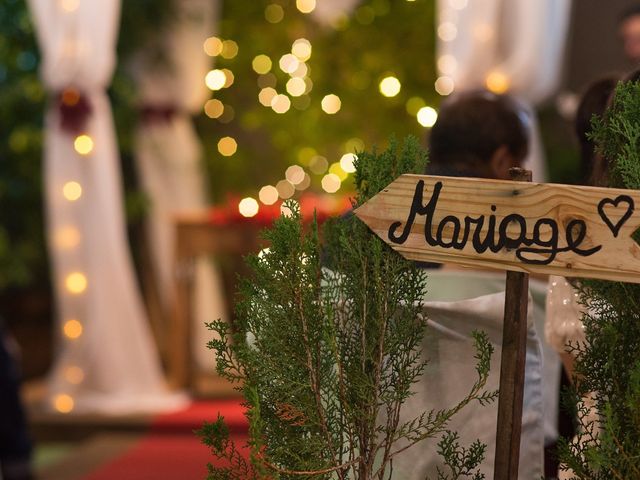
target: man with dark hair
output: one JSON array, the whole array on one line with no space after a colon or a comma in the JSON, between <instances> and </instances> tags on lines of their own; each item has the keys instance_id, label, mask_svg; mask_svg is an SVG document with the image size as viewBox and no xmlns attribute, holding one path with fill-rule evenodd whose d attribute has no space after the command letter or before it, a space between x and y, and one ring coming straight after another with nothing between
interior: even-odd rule
<instances>
[{"instance_id":1,"label":"man with dark hair","mask_svg":"<svg viewBox=\"0 0 640 480\"><path fill-rule=\"evenodd\" d=\"M509 179L508 171L512 167L520 166L528 152L528 118L526 112L510 97L483 91L475 91L456 95L447 100L442 104L437 121L432 130L429 139L430 162L426 173L433 175L462 176L503 179Z\"/></svg>"},{"instance_id":2,"label":"man with dark hair","mask_svg":"<svg viewBox=\"0 0 640 480\"><path fill-rule=\"evenodd\" d=\"M629 61L635 64L640 63L640 4L637 4L625 10L620 17L619 26L619 30L623 45L624 52Z\"/></svg>"}]
</instances>

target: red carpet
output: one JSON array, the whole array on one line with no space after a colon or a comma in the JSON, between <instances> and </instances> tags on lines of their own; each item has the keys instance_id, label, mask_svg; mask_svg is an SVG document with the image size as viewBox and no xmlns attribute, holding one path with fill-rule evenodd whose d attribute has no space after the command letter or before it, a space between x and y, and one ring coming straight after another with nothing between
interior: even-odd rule
<instances>
[{"instance_id":1,"label":"red carpet","mask_svg":"<svg viewBox=\"0 0 640 480\"><path fill-rule=\"evenodd\" d=\"M185 410L169 414L161 415L155 420L148 435L144 436L137 444L123 455L100 467L89 475L83 480L154 480L175 479L179 480L204 479L207 473L206 464L214 460L206 446L202 445L193 430L200 428L205 420L211 422L217 418L218 410L224 417L231 430L233 439L239 447L246 442L247 423L244 414L244 410L238 399L212 402L195 402Z\"/></svg>"}]
</instances>

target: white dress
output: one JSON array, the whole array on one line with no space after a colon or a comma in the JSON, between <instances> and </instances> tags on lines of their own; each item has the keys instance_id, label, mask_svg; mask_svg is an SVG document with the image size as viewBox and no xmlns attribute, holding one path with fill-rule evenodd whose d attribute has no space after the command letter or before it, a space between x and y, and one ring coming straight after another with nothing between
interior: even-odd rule
<instances>
[{"instance_id":1,"label":"white dress","mask_svg":"<svg viewBox=\"0 0 640 480\"><path fill-rule=\"evenodd\" d=\"M429 320L422 353L429 361L424 377L414 388L415 394L406 402L400 422L407 421L426 410L448 408L452 407L464 397L477 377L471 333L474 329L486 332L495 349L486 390L498 390L504 305L504 274L436 271L429 273L428 292L425 298L425 312ZM529 297L525 382L519 476L522 479L540 479L543 475L543 461L545 437L545 403L543 397L543 363L541 345L534 326L534 312L543 313L539 306L542 296L538 295L538 306L534 307L533 298ZM480 468L487 478L493 478L498 401L483 407L474 402L454 416L448 428L459 433L462 446L467 447L477 438L488 446L485 457ZM436 452L436 445L440 438L425 441L407 450L394 460L394 478L412 480L436 479L436 467L442 466L442 460ZM557 388L550 396L557 395L558 374L556 358L556 376L549 382ZM546 417L555 422L556 410Z\"/></svg>"}]
</instances>

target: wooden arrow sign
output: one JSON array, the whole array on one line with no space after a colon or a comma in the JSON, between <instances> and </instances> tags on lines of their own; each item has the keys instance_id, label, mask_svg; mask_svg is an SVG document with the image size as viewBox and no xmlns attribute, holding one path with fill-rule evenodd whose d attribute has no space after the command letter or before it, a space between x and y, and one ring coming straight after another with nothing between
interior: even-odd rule
<instances>
[{"instance_id":1,"label":"wooden arrow sign","mask_svg":"<svg viewBox=\"0 0 640 480\"><path fill-rule=\"evenodd\" d=\"M472 267L485 267L531 273L552 274L570 277L595 278L640 283L640 246L630 237L640 226L640 215L635 207L640 204L640 191L469 178L402 175L381 192L356 210L355 214L389 245L405 257L414 260L442 263L454 263Z\"/></svg>"}]
</instances>

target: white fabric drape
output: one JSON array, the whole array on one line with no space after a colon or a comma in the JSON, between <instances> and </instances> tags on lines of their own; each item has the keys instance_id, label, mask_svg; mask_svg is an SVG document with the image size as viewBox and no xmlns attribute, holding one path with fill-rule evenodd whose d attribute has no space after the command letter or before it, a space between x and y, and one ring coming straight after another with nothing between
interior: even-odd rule
<instances>
[{"instance_id":1,"label":"white fabric drape","mask_svg":"<svg viewBox=\"0 0 640 480\"><path fill-rule=\"evenodd\" d=\"M58 332L65 332L49 381L49 404L60 411L116 413L163 410L179 406L184 400L182 396L167 393L155 347L142 305L128 249L123 212L120 168L110 106L105 90L110 81L116 60L115 50L120 8L119 0L64 2L53 0L29 0L42 54L41 76L48 91L54 94L73 86L87 98L92 110L83 131L95 142L89 155L79 155L74 148L74 134L62 129L59 109L52 103L46 115L44 170L48 236L57 304ZM70 192L68 182L76 182Z\"/></svg>"},{"instance_id":2,"label":"white fabric drape","mask_svg":"<svg viewBox=\"0 0 640 480\"><path fill-rule=\"evenodd\" d=\"M438 14L437 25L439 36L437 51L440 74L453 80L456 91L485 88L488 77L493 74L503 85L507 83L508 91L530 106L534 106L546 100L557 89L562 71L562 63L569 23L571 0L438 0ZM534 181L542 181L547 177L544 157L536 121L534 120L532 146L526 167L533 170Z\"/></svg>"},{"instance_id":3,"label":"white fabric drape","mask_svg":"<svg viewBox=\"0 0 640 480\"><path fill-rule=\"evenodd\" d=\"M169 111L165 118L143 121L136 134L136 159L142 183L151 201L151 206L148 227L150 247L162 297L165 301L164 310L169 313L173 296L173 276L175 245L175 215L179 212L205 209L208 204L201 163L203 152L192 122L192 115L201 111L210 93L203 80L211 67L211 60L203 50L204 41L213 33L219 8L218 2L210 0L178 0L175 5L177 11L175 21L157 37L165 57L159 61L141 54L133 68L138 82L141 106L151 111ZM206 347L211 335L204 324L220 318L226 318L226 308L221 280L215 268L207 258L197 259L195 274L193 307L192 347L197 365L209 371L213 371L214 357Z\"/></svg>"}]
</instances>

